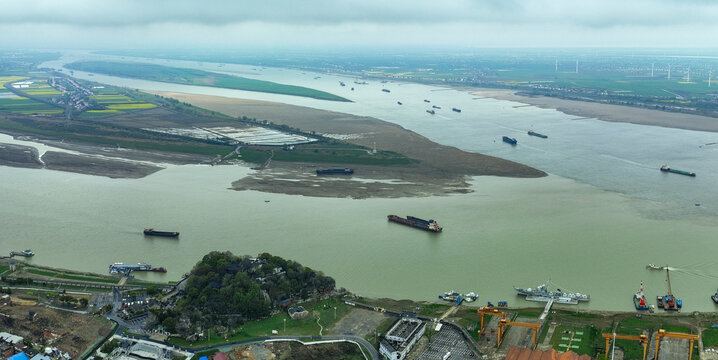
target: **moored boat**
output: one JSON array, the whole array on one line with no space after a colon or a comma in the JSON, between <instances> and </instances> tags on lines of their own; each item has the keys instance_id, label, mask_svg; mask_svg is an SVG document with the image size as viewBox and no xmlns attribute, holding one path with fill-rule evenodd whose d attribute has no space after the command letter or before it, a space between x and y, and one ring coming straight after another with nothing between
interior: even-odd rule
<instances>
[{"instance_id":1,"label":"moored boat","mask_svg":"<svg viewBox=\"0 0 718 360\"><path fill-rule=\"evenodd\" d=\"M142 232L147 236L151 236L172 237L177 237L179 236L179 232L173 232L157 231L152 228L147 228Z\"/></svg>"},{"instance_id":2,"label":"moored boat","mask_svg":"<svg viewBox=\"0 0 718 360\"><path fill-rule=\"evenodd\" d=\"M646 301L643 289L643 283L641 280L641 285L640 289L634 296L633 300L636 310L649 310L649 307Z\"/></svg>"},{"instance_id":3,"label":"moored boat","mask_svg":"<svg viewBox=\"0 0 718 360\"><path fill-rule=\"evenodd\" d=\"M526 300L531 301L547 302L551 300L557 303L566 304L578 304L579 301L590 301L590 295L585 294L564 292L557 288L555 291L549 291L546 284L542 284L535 289L529 288L523 289L515 287L514 288L518 295L526 296Z\"/></svg>"}]
</instances>

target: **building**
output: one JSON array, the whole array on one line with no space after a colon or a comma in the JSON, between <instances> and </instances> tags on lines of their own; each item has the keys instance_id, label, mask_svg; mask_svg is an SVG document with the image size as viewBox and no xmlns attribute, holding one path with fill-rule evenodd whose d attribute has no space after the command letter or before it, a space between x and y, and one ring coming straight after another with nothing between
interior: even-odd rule
<instances>
[{"instance_id":1,"label":"building","mask_svg":"<svg viewBox=\"0 0 718 360\"><path fill-rule=\"evenodd\" d=\"M290 316L293 320L297 320L306 318L309 314L309 312L301 306L296 306L298 307L293 307L288 309L288 312Z\"/></svg>"},{"instance_id":2,"label":"building","mask_svg":"<svg viewBox=\"0 0 718 360\"><path fill-rule=\"evenodd\" d=\"M399 360L404 359L418 339L424 334L426 324L422 321L416 318L414 314L406 313L393 324L380 343L380 353L388 359L395 360Z\"/></svg>"}]
</instances>

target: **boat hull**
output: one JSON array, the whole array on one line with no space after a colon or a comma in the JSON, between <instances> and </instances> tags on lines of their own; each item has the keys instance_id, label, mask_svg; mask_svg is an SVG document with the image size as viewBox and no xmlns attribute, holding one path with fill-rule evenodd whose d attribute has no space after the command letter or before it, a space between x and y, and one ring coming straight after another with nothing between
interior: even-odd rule
<instances>
[{"instance_id":1,"label":"boat hull","mask_svg":"<svg viewBox=\"0 0 718 360\"><path fill-rule=\"evenodd\" d=\"M179 232L172 232L156 231L152 229L145 229L143 232L145 236L151 236L168 237L172 237L174 238L179 236Z\"/></svg>"}]
</instances>

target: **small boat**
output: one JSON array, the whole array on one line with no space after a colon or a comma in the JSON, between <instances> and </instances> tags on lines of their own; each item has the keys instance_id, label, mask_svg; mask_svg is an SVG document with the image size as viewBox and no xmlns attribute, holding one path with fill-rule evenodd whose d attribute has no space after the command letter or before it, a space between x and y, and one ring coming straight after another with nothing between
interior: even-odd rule
<instances>
[{"instance_id":1,"label":"small boat","mask_svg":"<svg viewBox=\"0 0 718 360\"><path fill-rule=\"evenodd\" d=\"M464 301L468 302L472 302L477 299L478 299L479 295L473 292L469 292L471 293L464 294Z\"/></svg>"},{"instance_id":2,"label":"small boat","mask_svg":"<svg viewBox=\"0 0 718 360\"><path fill-rule=\"evenodd\" d=\"M502 141L508 143L512 145L516 145L517 144L517 140L514 138L510 138L506 136L503 136Z\"/></svg>"},{"instance_id":3,"label":"small boat","mask_svg":"<svg viewBox=\"0 0 718 360\"><path fill-rule=\"evenodd\" d=\"M649 310L649 307L646 301L643 289L643 283L641 280L641 285L640 289L634 296L633 300L636 310Z\"/></svg>"},{"instance_id":4,"label":"small boat","mask_svg":"<svg viewBox=\"0 0 718 360\"><path fill-rule=\"evenodd\" d=\"M422 100L427 103L430 103L430 101L426 99Z\"/></svg>"},{"instance_id":5,"label":"small boat","mask_svg":"<svg viewBox=\"0 0 718 360\"><path fill-rule=\"evenodd\" d=\"M397 102L398 105L403 105L402 102L398 101Z\"/></svg>"},{"instance_id":6,"label":"small boat","mask_svg":"<svg viewBox=\"0 0 718 360\"><path fill-rule=\"evenodd\" d=\"M433 105L432 108L437 109L441 109L441 107L439 106Z\"/></svg>"},{"instance_id":7,"label":"small boat","mask_svg":"<svg viewBox=\"0 0 718 360\"><path fill-rule=\"evenodd\" d=\"M653 270L664 270L668 267L666 266L657 266L653 264L648 264L647 266L646 264L646 269Z\"/></svg>"},{"instance_id":8,"label":"small boat","mask_svg":"<svg viewBox=\"0 0 718 360\"><path fill-rule=\"evenodd\" d=\"M455 108L456 107L452 108L452 111L460 113L461 111L461 109Z\"/></svg>"},{"instance_id":9,"label":"small boat","mask_svg":"<svg viewBox=\"0 0 718 360\"><path fill-rule=\"evenodd\" d=\"M714 303L718 304L718 291L716 291L716 293L711 296L711 298L714 302Z\"/></svg>"},{"instance_id":10,"label":"small boat","mask_svg":"<svg viewBox=\"0 0 718 360\"><path fill-rule=\"evenodd\" d=\"M386 89L382 89L383 92L390 93L390 90Z\"/></svg>"},{"instance_id":11,"label":"small boat","mask_svg":"<svg viewBox=\"0 0 718 360\"><path fill-rule=\"evenodd\" d=\"M436 114L435 113L435 111L433 110L426 110L426 112L432 115Z\"/></svg>"},{"instance_id":12,"label":"small boat","mask_svg":"<svg viewBox=\"0 0 718 360\"><path fill-rule=\"evenodd\" d=\"M150 236L171 237L177 237L179 236L179 232L173 232L157 231L152 228L145 228L143 232L145 236Z\"/></svg>"},{"instance_id":13,"label":"small boat","mask_svg":"<svg viewBox=\"0 0 718 360\"><path fill-rule=\"evenodd\" d=\"M340 86L344 87L345 85L345 83L340 81L339 84L340 82Z\"/></svg>"}]
</instances>

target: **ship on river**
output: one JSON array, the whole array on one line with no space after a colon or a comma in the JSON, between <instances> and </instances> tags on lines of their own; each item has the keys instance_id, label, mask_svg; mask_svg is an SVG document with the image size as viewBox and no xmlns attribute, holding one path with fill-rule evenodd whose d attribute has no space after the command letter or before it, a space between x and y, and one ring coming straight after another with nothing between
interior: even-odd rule
<instances>
[{"instance_id":1,"label":"ship on river","mask_svg":"<svg viewBox=\"0 0 718 360\"><path fill-rule=\"evenodd\" d=\"M545 139L549 137L548 136L543 134L538 133L531 130L529 132L528 130L528 135L537 137Z\"/></svg>"},{"instance_id":2,"label":"ship on river","mask_svg":"<svg viewBox=\"0 0 718 360\"><path fill-rule=\"evenodd\" d=\"M354 170L350 168L345 168L343 169L320 169L316 170L316 174L319 175L352 175L354 172Z\"/></svg>"},{"instance_id":3,"label":"ship on river","mask_svg":"<svg viewBox=\"0 0 718 360\"><path fill-rule=\"evenodd\" d=\"M534 289L530 288L525 289L514 287L514 288L518 295L526 296L526 300L530 301L547 302L552 300L556 303L565 304L578 304L579 301L590 301L590 295L578 293L563 292L560 288L550 292L546 284L543 284Z\"/></svg>"},{"instance_id":4,"label":"ship on river","mask_svg":"<svg viewBox=\"0 0 718 360\"><path fill-rule=\"evenodd\" d=\"M434 232L441 232L443 229L434 219L426 220L411 216L404 218L394 215L387 215L389 221L390 221L424 230Z\"/></svg>"},{"instance_id":5,"label":"ship on river","mask_svg":"<svg viewBox=\"0 0 718 360\"><path fill-rule=\"evenodd\" d=\"M149 236L173 237L177 237L179 236L179 232L175 232L157 231L152 228L147 228L143 230L144 235Z\"/></svg>"},{"instance_id":6,"label":"ship on river","mask_svg":"<svg viewBox=\"0 0 718 360\"><path fill-rule=\"evenodd\" d=\"M693 172L691 172L680 170L670 168L668 165L664 165L659 169L663 172L667 172L684 175L692 177L694 177L697 175Z\"/></svg>"},{"instance_id":7,"label":"ship on river","mask_svg":"<svg viewBox=\"0 0 718 360\"><path fill-rule=\"evenodd\" d=\"M502 139L502 141L512 145L516 145L517 144L517 140L515 138L511 138L507 136L503 136Z\"/></svg>"}]
</instances>

